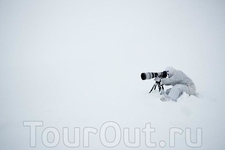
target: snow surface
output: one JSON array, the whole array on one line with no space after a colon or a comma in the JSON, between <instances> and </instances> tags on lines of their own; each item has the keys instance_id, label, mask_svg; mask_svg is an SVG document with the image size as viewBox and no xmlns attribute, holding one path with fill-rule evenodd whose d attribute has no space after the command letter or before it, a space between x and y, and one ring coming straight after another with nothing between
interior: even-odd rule
<instances>
[{"instance_id":1,"label":"snow surface","mask_svg":"<svg viewBox=\"0 0 225 150\"><path fill-rule=\"evenodd\" d=\"M176 127L182 129L191 128L193 143L198 136L202 136L202 146L194 149L211 150L225 150L225 139L224 95L224 81L223 77L225 73L224 61L225 37L225 2L221 0L178 1L128 0L112 1L104 0L90 1L53 0L55 1L1 0L0 5L0 113L0 150L22 150L35 149L40 150L49 149L42 143L42 135L44 130L49 127L53 127L60 131L60 143L52 149L107 149L99 140L99 131L102 125L108 121L117 123L121 129L126 127L131 130L130 139L134 141L134 128L143 129L148 122L157 130L152 136L152 141L157 143L157 147L152 149L163 149L158 145L161 140L166 142L165 149L169 149L169 130ZM155 91L151 94L147 94L154 83L152 80L141 81L140 76L141 72L154 71L163 71L168 64L185 72L196 83L197 89L202 97L198 98L184 94L177 102L161 102L159 93ZM90 135L89 148L83 147L83 137L81 133L80 148L67 148L62 141L62 127L69 127L71 142L73 138L73 128L78 127L82 130L86 127L92 127L98 129L98 133ZM36 129L36 147L30 148L30 129L23 125L23 121L43 121L43 126ZM193 149L185 143L185 133L176 136L176 147L171 149L184 150ZM149 149L145 144L145 134L141 132L139 149ZM112 142L115 135L113 128L108 128L107 139ZM110 149L129 149L122 140L117 146ZM196 128L202 128L202 135L197 135ZM55 140L51 132L48 137L50 142Z\"/></svg>"}]
</instances>

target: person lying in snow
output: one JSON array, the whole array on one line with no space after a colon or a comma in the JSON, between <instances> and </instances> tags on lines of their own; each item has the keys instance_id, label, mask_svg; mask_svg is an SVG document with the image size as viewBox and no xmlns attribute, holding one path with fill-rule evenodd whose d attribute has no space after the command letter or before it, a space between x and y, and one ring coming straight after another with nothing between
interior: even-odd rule
<instances>
[{"instance_id":1,"label":"person lying in snow","mask_svg":"<svg viewBox=\"0 0 225 150\"><path fill-rule=\"evenodd\" d=\"M163 95L160 99L163 101L169 101L171 100L177 102L177 99L185 92L190 95L196 95L196 87L193 81L185 74L181 71L180 70L176 70L172 67L167 67L165 71L167 72L167 74L168 78L163 78L161 79L157 77L155 79L156 82L158 82L163 85L172 85L173 87L166 90L167 91L162 93Z\"/></svg>"}]
</instances>

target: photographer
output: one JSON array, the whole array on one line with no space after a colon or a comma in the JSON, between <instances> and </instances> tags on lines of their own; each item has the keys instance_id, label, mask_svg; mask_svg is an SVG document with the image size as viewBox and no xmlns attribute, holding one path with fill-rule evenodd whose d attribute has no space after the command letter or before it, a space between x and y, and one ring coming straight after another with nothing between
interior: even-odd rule
<instances>
[{"instance_id":1,"label":"photographer","mask_svg":"<svg viewBox=\"0 0 225 150\"><path fill-rule=\"evenodd\" d=\"M162 85L172 85L173 87L169 89L166 90L166 92L163 92L163 97L161 97L161 100L164 101L169 101L171 100L177 102L177 99L185 92L190 95L195 95L196 93L196 88L194 82L185 74L181 71L180 70L176 70L172 67L167 67L165 71L167 72L167 74L168 78L162 78L162 79L158 77L154 78L156 79L154 80Z\"/></svg>"}]
</instances>

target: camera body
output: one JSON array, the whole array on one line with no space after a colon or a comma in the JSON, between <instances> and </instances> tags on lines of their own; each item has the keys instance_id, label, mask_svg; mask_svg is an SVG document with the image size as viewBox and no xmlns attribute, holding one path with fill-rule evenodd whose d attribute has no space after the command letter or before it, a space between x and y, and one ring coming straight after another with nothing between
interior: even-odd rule
<instances>
[{"instance_id":1,"label":"camera body","mask_svg":"<svg viewBox=\"0 0 225 150\"><path fill-rule=\"evenodd\" d=\"M149 72L141 73L141 78L142 80L151 79L157 77L162 78L166 78L167 76L167 72L165 71L161 72Z\"/></svg>"}]
</instances>

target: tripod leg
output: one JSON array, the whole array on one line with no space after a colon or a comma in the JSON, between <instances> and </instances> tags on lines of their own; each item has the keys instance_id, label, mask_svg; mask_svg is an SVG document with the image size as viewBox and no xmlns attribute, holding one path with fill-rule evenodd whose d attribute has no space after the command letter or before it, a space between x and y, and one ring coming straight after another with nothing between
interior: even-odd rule
<instances>
[{"instance_id":1,"label":"tripod leg","mask_svg":"<svg viewBox=\"0 0 225 150\"><path fill-rule=\"evenodd\" d=\"M156 85L154 84L149 93L151 93L153 89L157 88L156 87Z\"/></svg>"},{"instance_id":2,"label":"tripod leg","mask_svg":"<svg viewBox=\"0 0 225 150\"><path fill-rule=\"evenodd\" d=\"M161 87L158 83L159 93L161 91Z\"/></svg>"}]
</instances>

